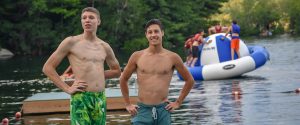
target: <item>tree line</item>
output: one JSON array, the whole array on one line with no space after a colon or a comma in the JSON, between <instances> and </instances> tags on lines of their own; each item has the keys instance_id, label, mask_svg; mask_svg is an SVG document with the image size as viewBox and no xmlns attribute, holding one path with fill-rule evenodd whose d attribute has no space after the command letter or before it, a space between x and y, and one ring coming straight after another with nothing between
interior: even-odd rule
<instances>
[{"instance_id":1,"label":"tree line","mask_svg":"<svg viewBox=\"0 0 300 125\"><path fill-rule=\"evenodd\" d=\"M219 10L223 13L213 15L212 18L221 22L224 24L229 24L228 20L229 21L233 19L237 20L242 29L242 36L256 36L266 30L271 31L274 35L278 34L289 33L293 35L300 35L300 0L231 0L223 4L223 7Z\"/></svg>"},{"instance_id":2,"label":"tree line","mask_svg":"<svg viewBox=\"0 0 300 125\"><path fill-rule=\"evenodd\" d=\"M209 15L218 13L222 2L226 2L228 0L195 0L191 1L175 0L19 0L15 1L7 0L1 0L0 13L1 21L0 35L1 46L7 48L17 54L42 55L51 53L65 37L82 33L82 29L80 19L81 10L88 6L93 6L100 11L102 23L98 29L97 35L110 44L115 51L130 53L136 50L146 47L148 43L145 38L143 25L151 18L157 18L161 20L165 26L165 39L163 44L167 48L173 48L175 46L181 49L185 38L191 34L195 33L201 28L207 28Z\"/></svg>"},{"instance_id":3,"label":"tree line","mask_svg":"<svg viewBox=\"0 0 300 125\"><path fill-rule=\"evenodd\" d=\"M65 37L75 35L82 33L82 29L80 21L81 10L88 6L92 6L96 8L100 11L102 21L97 33L100 38L109 43L116 52L132 53L133 51L145 48L148 44L144 34L144 25L149 19L156 18L160 19L163 23L165 27L164 47L175 51L183 48L183 44L186 37L196 33L201 29L207 30L215 21L219 21L223 24L229 25L232 19L237 19L242 28L242 35L257 35L265 28L270 28L274 34L289 31L295 34L300 34L300 17L298 12L300 11L300 2L297 0L226 0L193 0L189 1L177 0L19 0L15 1L7 0L0 0L0 22L1 26L0 31L0 47L6 48L20 55L43 55L51 53Z\"/></svg>"}]
</instances>

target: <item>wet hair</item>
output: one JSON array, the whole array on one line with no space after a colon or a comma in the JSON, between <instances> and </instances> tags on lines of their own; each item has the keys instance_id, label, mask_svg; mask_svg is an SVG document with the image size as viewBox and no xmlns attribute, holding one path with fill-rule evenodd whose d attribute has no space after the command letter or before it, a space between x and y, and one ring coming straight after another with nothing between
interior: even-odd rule
<instances>
[{"instance_id":1,"label":"wet hair","mask_svg":"<svg viewBox=\"0 0 300 125\"><path fill-rule=\"evenodd\" d=\"M100 19L100 13L96 8L92 7L87 7L83 9L81 14L83 14L85 12L91 12L95 13L98 17L99 21Z\"/></svg>"},{"instance_id":2,"label":"wet hair","mask_svg":"<svg viewBox=\"0 0 300 125\"><path fill-rule=\"evenodd\" d=\"M152 19L150 20L146 23L144 29L146 33L148 27L152 25L156 24L161 28L159 29L164 30L164 28L160 20L158 19Z\"/></svg>"},{"instance_id":3,"label":"wet hair","mask_svg":"<svg viewBox=\"0 0 300 125\"><path fill-rule=\"evenodd\" d=\"M204 31L205 30L201 29L197 32L199 33L204 32Z\"/></svg>"},{"instance_id":4,"label":"wet hair","mask_svg":"<svg viewBox=\"0 0 300 125\"><path fill-rule=\"evenodd\" d=\"M189 35L191 36L186 37L185 41L189 39L194 37L194 35Z\"/></svg>"},{"instance_id":5,"label":"wet hair","mask_svg":"<svg viewBox=\"0 0 300 125\"><path fill-rule=\"evenodd\" d=\"M237 21L235 20L232 21L233 24L237 24Z\"/></svg>"}]
</instances>

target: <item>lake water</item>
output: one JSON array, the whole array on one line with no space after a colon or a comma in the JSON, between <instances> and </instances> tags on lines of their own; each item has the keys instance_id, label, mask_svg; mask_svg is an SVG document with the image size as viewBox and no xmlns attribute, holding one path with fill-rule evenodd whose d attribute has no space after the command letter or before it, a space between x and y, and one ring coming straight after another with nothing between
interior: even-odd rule
<instances>
[{"instance_id":1,"label":"lake water","mask_svg":"<svg viewBox=\"0 0 300 125\"><path fill-rule=\"evenodd\" d=\"M294 90L300 87L300 79L299 75L300 71L300 39L286 36L282 36L274 38L246 40L246 44L251 45L260 45L264 46L269 50L271 57L270 61L266 63L263 67L237 78L224 80L208 81L197 81L191 92L185 100L181 108L172 113L172 124L177 125L298 125L300 122L300 94L295 93ZM7 117L11 120L10 123L17 124L47 124L52 125L65 124L69 124L69 114L58 114L31 116L26 116L22 117L21 121L13 121L15 112L20 111L23 100L34 94L42 92L51 92L60 91L41 73L41 68L47 57L15 57L11 59L0 61L0 119ZM107 121L108 125L125 125L130 124L130 115L124 111L109 112L107 116ZM170 88L170 99L173 100L178 97L180 91L184 83L178 79L174 73ZM107 86L117 88L118 84L117 81L111 80ZM67 63L63 63L58 70L61 71L66 67ZM240 91L241 95L233 96L232 91Z\"/></svg>"}]
</instances>

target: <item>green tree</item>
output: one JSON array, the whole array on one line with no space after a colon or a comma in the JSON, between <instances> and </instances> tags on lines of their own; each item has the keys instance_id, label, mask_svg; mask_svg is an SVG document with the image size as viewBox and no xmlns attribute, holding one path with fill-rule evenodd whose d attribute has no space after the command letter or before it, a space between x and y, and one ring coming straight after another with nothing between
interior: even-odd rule
<instances>
[{"instance_id":1,"label":"green tree","mask_svg":"<svg viewBox=\"0 0 300 125\"><path fill-rule=\"evenodd\" d=\"M109 42L115 51L131 53L133 51L145 48L148 44L145 38L144 31L144 23L150 19L155 18L161 19L166 28L165 31L166 36L163 44L166 48L173 49L182 49L183 40L186 37L197 32L200 28L205 29L208 27L209 17L212 14L218 13L222 2L226 2L228 0L196 0L192 1L172 0L108 0L89 0L85 1L77 0L29 0L19 1L1 0L0 13L2 28L0 29L1 37L0 35L1 46L9 48L11 50L20 54L29 54L38 55L51 53L65 37L78 34L82 32L80 20L80 13L81 9L87 6L93 6L99 10L101 14L102 21L97 34L105 41Z\"/></svg>"},{"instance_id":2,"label":"green tree","mask_svg":"<svg viewBox=\"0 0 300 125\"><path fill-rule=\"evenodd\" d=\"M242 28L242 35L257 35L264 29L269 28L269 26L273 26L273 30L278 30L282 29L282 26L275 25L278 24L281 18L282 13L277 10L280 10L280 6L277 1L273 0L232 0L227 3L226 3L222 9L221 9L223 13L228 14L229 14L230 18L230 20L237 20L239 24Z\"/></svg>"},{"instance_id":3,"label":"green tree","mask_svg":"<svg viewBox=\"0 0 300 125\"><path fill-rule=\"evenodd\" d=\"M38 0L13 1L5 0L0 3L2 5L4 5L0 7L1 20L1 24L3 24L3 28L0 29L0 33L4 35L1 37L1 41L5 41L4 45L15 52L25 54L42 55L40 54L48 53L51 49L59 43L55 42L62 38L59 36L64 36L68 33L65 27L66 22L72 22L70 21L63 21L72 16L76 13L78 13L77 5L79 4L79 0L62 0L58 1ZM64 30L66 32L60 32Z\"/></svg>"},{"instance_id":4,"label":"green tree","mask_svg":"<svg viewBox=\"0 0 300 125\"><path fill-rule=\"evenodd\" d=\"M298 0L287 0L289 1L283 0L279 0L279 4L283 6L282 7L281 9L284 13L284 17L288 19L289 28L290 32L294 33L295 34L300 34L300 12L299 14L300 10L300 1Z\"/></svg>"},{"instance_id":5,"label":"green tree","mask_svg":"<svg viewBox=\"0 0 300 125\"><path fill-rule=\"evenodd\" d=\"M148 44L144 32L144 25L149 19L156 18L160 19L164 24L166 28L165 31L166 36L163 44L167 48L171 49L173 48L178 49L182 49L183 39L188 36L197 32L201 28L208 28L207 19L211 14L219 12L218 10L221 6L221 2L225 2L227 0L219 0L215 1L205 0L188 1L174 0L147 0L143 1L137 0L116 0L104 1L98 0L100 1L94 1L94 5L101 13L102 23L100 26L98 34L100 35L100 37L109 42L113 48L117 51L124 51L128 53L145 48Z\"/></svg>"}]
</instances>

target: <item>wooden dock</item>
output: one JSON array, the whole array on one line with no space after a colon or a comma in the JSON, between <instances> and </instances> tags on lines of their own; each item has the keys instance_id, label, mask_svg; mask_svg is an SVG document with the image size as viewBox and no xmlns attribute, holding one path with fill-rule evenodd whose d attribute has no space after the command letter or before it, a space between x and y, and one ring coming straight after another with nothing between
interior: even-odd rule
<instances>
[{"instance_id":1,"label":"wooden dock","mask_svg":"<svg viewBox=\"0 0 300 125\"><path fill-rule=\"evenodd\" d=\"M22 116L22 125L71 125L70 116L70 114L65 113L62 113L58 114L52 114L34 115L28 115ZM131 125L131 116L127 111L123 110L118 110L114 111L108 111L106 114L106 125Z\"/></svg>"},{"instance_id":2,"label":"wooden dock","mask_svg":"<svg viewBox=\"0 0 300 125\"><path fill-rule=\"evenodd\" d=\"M36 114L40 114L61 113L68 113L70 110L70 95L64 92L52 92L50 93L39 93L32 96L23 101L22 112L25 115ZM108 88L104 91L106 92L107 102L107 109L108 111L113 110L125 110L125 106L124 105L125 103L121 93L121 89L112 89ZM136 104L137 100L137 90L133 89L129 89L129 91L130 101L135 104Z\"/></svg>"}]
</instances>

